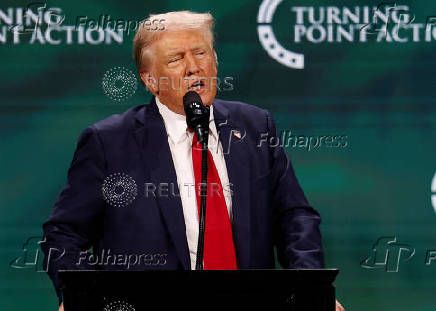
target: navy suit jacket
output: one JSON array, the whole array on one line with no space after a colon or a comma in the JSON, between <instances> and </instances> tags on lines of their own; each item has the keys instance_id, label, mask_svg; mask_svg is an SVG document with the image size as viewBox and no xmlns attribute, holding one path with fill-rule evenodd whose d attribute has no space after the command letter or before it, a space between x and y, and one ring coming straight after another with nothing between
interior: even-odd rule
<instances>
[{"instance_id":1,"label":"navy suit jacket","mask_svg":"<svg viewBox=\"0 0 436 311\"><path fill-rule=\"evenodd\" d=\"M67 183L56 202L50 218L43 225L44 239L41 245L45 255L44 263L61 299L61 282L56 271L63 269L141 269L191 269L181 198L176 195L145 195L144 187L146 183L175 185L177 190L177 180L163 120L153 97L150 104L133 107L122 114L111 116L87 128L80 136L68 174ZM275 267L274 247L276 247L279 262L285 268L324 268L320 229L320 216L308 203L299 185L290 162L283 148L277 142L277 131L272 117L266 110L240 102L225 101L216 99L213 105L214 120L223 149L232 193L233 231L238 269L263 269ZM102 186L106 177L116 173L124 174L136 182L137 192L133 201L122 206L112 206L105 201L102 192ZM84 251L91 249L96 255L95 260L106 251L121 257L114 266L110 256L107 264L96 264L91 260L84 260ZM127 267L122 258L127 254L146 254L139 263ZM265 142L265 134L274 144Z\"/></svg>"}]
</instances>

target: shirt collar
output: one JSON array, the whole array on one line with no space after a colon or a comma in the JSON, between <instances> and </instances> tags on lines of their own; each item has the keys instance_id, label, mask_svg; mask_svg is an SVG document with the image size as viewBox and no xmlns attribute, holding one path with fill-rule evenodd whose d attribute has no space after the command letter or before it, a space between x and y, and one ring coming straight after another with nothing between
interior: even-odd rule
<instances>
[{"instance_id":1,"label":"shirt collar","mask_svg":"<svg viewBox=\"0 0 436 311\"><path fill-rule=\"evenodd\" d=\"M178 143L184 140L186 137L191 135L187 129L186 118L184 115L179 114L172 111L156 97L155 100L160 113L163 118L168 136L169 136L173 143ZM212 136L215 141L218 137L213 115L213 104L210 107L209 132L210 136Z\"/></svg>"}]
</instances>

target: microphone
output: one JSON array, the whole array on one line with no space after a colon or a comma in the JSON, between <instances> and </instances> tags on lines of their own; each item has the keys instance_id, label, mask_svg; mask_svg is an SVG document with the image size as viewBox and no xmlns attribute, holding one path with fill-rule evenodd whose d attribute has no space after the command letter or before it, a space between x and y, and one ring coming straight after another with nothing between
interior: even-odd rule
<instances>
[{"instance_id":1,"label":"microphone","mask_svg":"<svg viewBox=\"0 0 436 311\"><path fill-rule=\"evenodd\" d=\"M197 135L198 140L202 145L206 145L208 140L209 127L210 107L203 105L201 98L195 91L189 91L184 95L183 100L184 109L186 116L186 120L188 128L194 131Z\"/></svg>"}]
</instances>

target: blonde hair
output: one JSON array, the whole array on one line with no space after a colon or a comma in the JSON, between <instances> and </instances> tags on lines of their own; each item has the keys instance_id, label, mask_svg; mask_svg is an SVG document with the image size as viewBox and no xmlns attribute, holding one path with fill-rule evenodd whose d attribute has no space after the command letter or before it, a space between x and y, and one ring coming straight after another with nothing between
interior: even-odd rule
<instances>
[{"instance_id":1,"label":"blonde hair","mask_svg":"<svg viewBox=\"0 0 436 311\"><path fill-rule=\"evenodd\" d=\"M202 31L207 41L209 41L211 47L213 50L214 38L213 33L214 17L209 13L199 13L188 11L176 11L160 14L152 14L144 21L141 24L135 35L133 43L133 56L139 73L150 66L150 49L153 43L159 39L165 31L178 30L198 30ZM144 27L146 21L152 22L157 20L160 21L163 27L159 28L155 27L151 28Z\"/></svg>"}]
</instances>

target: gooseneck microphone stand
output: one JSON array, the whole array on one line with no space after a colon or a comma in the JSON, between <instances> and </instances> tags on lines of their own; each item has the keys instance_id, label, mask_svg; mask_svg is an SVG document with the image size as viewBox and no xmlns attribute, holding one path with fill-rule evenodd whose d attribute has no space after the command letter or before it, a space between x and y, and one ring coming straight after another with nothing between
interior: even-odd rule
<instances>
[{"instance_id":1,"label":"gooseneck microphone stand","mask_svg":"<svg viewBox=\"0 0 436 311\"><path fill-rule=\"evenodd\" d=\"M207 182L208 164L207 160L208 154L208 130L203 134L203 139L201 143L202 150L201 173L201 183L200 185L201 189L200 193L201 201L199 223L199 231L197 251L196 262L196 270L204 270L203 264L204 244L204 238L206 215L206 211L207 189Z\"/></svg>"},{"instance_id":2,"label":"gooseneck microphone stand","mask_svg":"<svg viewBox=\"0 0 436 311\"><path fill-rule=\"evenodd\" d=\"M202 150L200 195L201 201L200 205L199 228L199 232L196 259L196 270L203 270L204 238L206 222L206 210L207 188L207 181L208 165L207 161L208 155L208 142L209 126L210 108L202 103L201 97L194 91L189 91L184 95L183 100L184 109L186 116L186 120L188 128L194 131L201 146ZM196 192L199 189L195 189Z\"/></svg>"}]
</instances>

